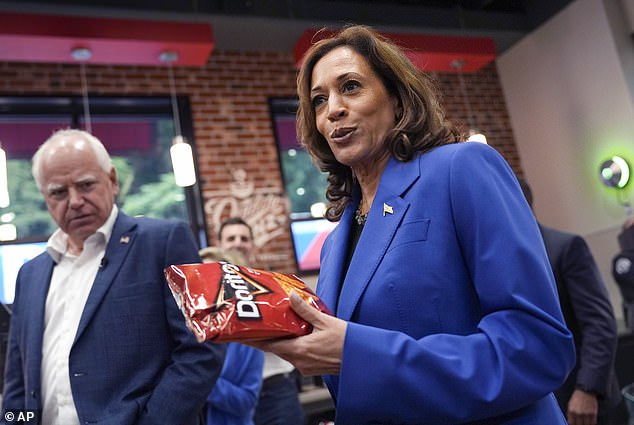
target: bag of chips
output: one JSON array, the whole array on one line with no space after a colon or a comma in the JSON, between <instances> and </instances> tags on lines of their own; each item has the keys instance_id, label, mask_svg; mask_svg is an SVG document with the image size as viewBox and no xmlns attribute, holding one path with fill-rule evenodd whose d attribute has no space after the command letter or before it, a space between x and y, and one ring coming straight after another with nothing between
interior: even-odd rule
<instances>
[{"instance_id":1,"label":"bag of chips","mask_svg":"<svg viewBox=\"0 0 634 425\"><path fill-rule=\"evenodd\" d=\"M291 291L295 291L303 300L321 311L331 314L325 305L303 281L293 275L255 269L224 262L171 265L165 269L165 276L174 297L185 318L188 327L194 334L199 342L210 340L221 342L244 341L299 336L312 332L312 326L293 311L290 305L289 298Z\"/></svg>"}]
</instances>

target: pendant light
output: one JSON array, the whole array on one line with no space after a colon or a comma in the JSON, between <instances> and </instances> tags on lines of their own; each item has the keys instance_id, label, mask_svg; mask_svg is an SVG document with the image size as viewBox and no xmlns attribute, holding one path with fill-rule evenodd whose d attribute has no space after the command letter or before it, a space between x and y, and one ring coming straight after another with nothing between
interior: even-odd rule
<instances>
[{"instance_id":1,"label":"pendant light","mask_svg":"<svg viewBox=\"0 0 634 425\"><path fill-rule=\"evenodd\" d=\"M91 118L89 106L88 87L85 66L85 62L92 57L92 52L90 49L83 47L76 47L71 50L71 55L74 60L79 62L80 68L80 74L82 91L82 95L85 130L92 135Z\"/></svg>"},{"instance_id":2,"label":"pendant light","mask_svg":"<svg viewBox=\"0 0 634 425\"><path fill-rule=\"evenodd\" d=\"M473 116L466 88L466 85L464 81L463 70L465 62L464 59L455 59L451 64L453 68L457 70L457 72L461 93L463 100L465 109L468 115L468 123L470 127L468 141L477 142L487 144L486 136L480 132L474 122Z\"/></svg>"},{"instance_id":3,"label":"pendant light","mask_svg":"<svg viewBox=\"0 0 634 425\"><path fill-rule=\"evenodd\" d=\"M8 181L7 160L6 153L2 147L0 142L0 208L5 208L9 206L10 202L8 188Z\"/></svg>"},{"instance_id":4,"label":"pendant light","mask_svg":"<svg viewBox=\"0 0 634 425\"><path fill-rule=\"evenodd\" d=\"M180 118L179 113L173 71L173 64L178 58L178 53L174 51L166 51L161 53L160 57L160 61L167 64L169 82L175 134L170 149L170 153L176 184L181 187L193 186L196 182L196 178L192 147L185 139L181 132Z\"/></svg>"}]
</instances>

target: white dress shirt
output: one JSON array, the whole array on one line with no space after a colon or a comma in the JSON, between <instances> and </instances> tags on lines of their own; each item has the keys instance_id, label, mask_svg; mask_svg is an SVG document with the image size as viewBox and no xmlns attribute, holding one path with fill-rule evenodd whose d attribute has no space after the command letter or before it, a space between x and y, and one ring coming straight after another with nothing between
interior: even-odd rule
<instances>
[{"instance_id":1,"label":"white dress shirt","mask_svg":"<svg viewBox=\"0 0 634 425\"><path fill-rule=\"evenodd\" d=\"M80 425L71 390L69 363L69 357L84 307L105 252L118 211L114 204L109 218L96 232L85 240L82 252L79 256L71 255L67 250L68 235L59 229L48 239L47 252L57 264L54 268L46 301L45 310L42 361L42 425Z\"/></svg>"},{"instance_id":2,"label":"white dress shirt","mask_svg":"<svg viewBox=\"0 0 634 425\"><path fill-rule=\"evenodd\" d=\"M287 361L270 352L264 352L263 380L265 379L278 374L290 373L294 370L294 366Z\"/></svg>"}]
</instances>

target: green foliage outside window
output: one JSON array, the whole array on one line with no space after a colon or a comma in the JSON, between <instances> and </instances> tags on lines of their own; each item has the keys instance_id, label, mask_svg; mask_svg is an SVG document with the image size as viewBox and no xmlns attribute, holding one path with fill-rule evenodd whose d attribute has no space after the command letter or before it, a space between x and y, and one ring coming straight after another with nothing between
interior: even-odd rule
<instances>
[{"instance_id":1,"label":"green foliage outside window","mask_svg":"<svg viewBox=\"0 0 634 425\"><path fill-rule=\"evenodd\" d=\"M312 205L319 202L325 202L325 194L327 185L326 174L321 172L314 166L308 153L302 149L282 151L280 154L285 186L291 202L292 213L300 216L310 213Z\"/></svg>"},{"instance_id":2,"label":"green foliage outside window","mask_svg":"<svg viewBox=\"0 0 634 425\"><path fill-rule=\"evenodd\" d=\"M9 196L11 202L9 206L0 210L3 217L3 221L10 222L16 226L18 239L31 236L49 235L55 227L54 223L49 214L43 198L36 185L31 173L31 162L27 160L8 160L8 168ZM5 216L7 213L9 217Z\"/></svg>"},{"instance_id":3,"label":"green foliage outside window","mask_svg":"<svg viewBox=\"0 0 634 425\"><path fill-rule=\"evenodd\" d=\"M145 176L138 170L134 170L130 164L134 159L123 157L113 157L113 163L117 172L120 188L120 193L117 199L118 206L129 215L141 215L162 218L176 218L183 219L187 217L184 193L182 189L176 186L171 168L158 174L150 169L145 169ZM16 226L18 239L33 237L47 237L57 228L50 216L42 195L37 188L31 173L31 162L27 160L8 160L9 191L11 203L8 207L1 210L0 215L8 214L5 218ZM146 183L133 185L134 180Z\"/></svg>"}]
</instances>

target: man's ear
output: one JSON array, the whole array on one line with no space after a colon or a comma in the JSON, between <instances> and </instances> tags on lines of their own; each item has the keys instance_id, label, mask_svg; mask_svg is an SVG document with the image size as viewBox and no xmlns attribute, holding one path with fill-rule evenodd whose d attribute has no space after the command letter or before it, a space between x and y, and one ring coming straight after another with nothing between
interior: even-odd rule
<instances>
[{"instance_id":1,"label":"man's ear","mask_svg":"<svg viewBox=\"0 0 634 425\"><path fill-rule=\"evenodd\" d=\"M109 179L111 183L113 186L114 194L118 196L119 190L118 180L117 176L116 169L112 167L109 175Z\"/></svg>"}]
</instances>

